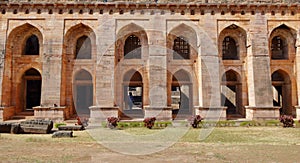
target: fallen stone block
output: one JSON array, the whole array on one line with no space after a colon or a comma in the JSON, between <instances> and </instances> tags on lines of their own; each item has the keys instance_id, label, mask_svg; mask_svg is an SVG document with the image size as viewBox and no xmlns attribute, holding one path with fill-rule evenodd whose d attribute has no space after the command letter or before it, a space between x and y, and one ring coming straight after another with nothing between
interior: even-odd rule
<instances>
[{"instance_id":1,"label":"fallen stone block","mask_svg":"<svg viewBox=\"0 0 300 163\"><path fill-rule=\"evenodd\" d=\"M0 133L10 133L11 131L11 125L13 124L9 123L0 123Z\"/></svg>"},{"instance_id":2,"label":"fallen stone block","mask_svg":"<svg viewBox=\"0 0 300 163\"><path fill-rule=\"evenodd\" d=\"M75 126L59 126L58 129L60 130L73 131L77 131L84 130L85 129L83 125L77 125Z\"/></svg>"},{"instance_id":3,"label":"fallen stone block","mask_svg":"<svg viewBox=\"0 0 300 163\"><path fill-rule=\"evenodd\" d=\"M21 130L20 124L12 124L11 127L10 133L13 134L19 134Z\"/></svg>"},{"instance_id":4,"label":"fallen stone block","mask_svg":"<svg viewBox=\"0 0 300 163\"><path fill-rule=\"evenodd\" d=\"M20 123L20 125L21 131L19 132L26 133L31 133L42 134L46 134L50 133L53 127L53 121L49 120L28 120Z\"/></svg>"},{"instance_id":5,"label":"fallen stone block","mask_svg":"<svg viewBox=\"0 0 300 163\"><path fill-rule=\"evenodd\" d=\"M57 131L53 133L52 138L56 138L67 137L73 137L73 131Z\"/></svg>"}]
</instances>

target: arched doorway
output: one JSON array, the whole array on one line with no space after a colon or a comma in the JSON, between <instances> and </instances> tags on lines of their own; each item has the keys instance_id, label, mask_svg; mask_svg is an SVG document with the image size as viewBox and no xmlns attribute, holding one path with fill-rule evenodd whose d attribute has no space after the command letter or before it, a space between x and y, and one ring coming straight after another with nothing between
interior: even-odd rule
<instances>
[{"instance_id":1,"label":"arched doorway","mask_svg":"<svg viewBox=\"0 0 300 163\"><path fill-rule=\"evenodd\" d=\"M80 71L76 73L75 77L74 90L74 97L75 107L77 115L78 116L82 117L83 116L89 117L90 114L89 107L93 105L93 82L91 74L85 70L80 70Z\"/></svg>"},{"instance_id":2,"label":"arched doorway","mask_svg":"<svg viewBox=\"0 0 300 163\"><path fill-rule=\"evenodd\" d=\"M31 110L36 106L40 106L41 96L41 87L42 79L40 74L36 69L32 68L25 72L23 76L24 94L24 110Z\"/></svg>"},{"instance_id":3,"label":"arched doorway","mask_svg":"<svg viewBox=\"0 0 300 163\"><path fill-rule=\"evenodd\" d=\"M234 116L241 117L237 115L243 115L242 102L242 85L240 81L240 77L235 71L231 70L229 70L222 76L221 95L221 103L222 105L227 107L227 109L226 113L228 117L226 118L230 119L234 117Z\"/></svg>"},{"instance_id":4,"label":"arched doorway","mask_svg":"<svg viewBox=\"0 0 300 163\"><path fill-rule=\"evenodd\" d=\"M192 83L189 76L187 72L183 70L178 70L172 77L171 96L171 105L174 111L173 110L173 114L177 114L178 112L181 114L191 114L192 112Z\"/></svg>"},{"instance_id":5,"label":"arched doorway","mask_svg":"<svg viewBox=\"0 0 300 163\"><path fill-rule=\"evenodd\" d=\"M122 108L125 117L134 118L142 118L144 117L143 110L143 85L142 78L141 74L137 71L133 70L130 70L124 75L123 80L123 110Z\"/></svg>"},{"instance_id":6,"label":"arched doorway","mask_svg":"<svg viewBox=\"0 0 300 163\"><path fill-rule=\"evenodd\" d=\"M273 105L275 106L279 106L280 108L280 114L292 115L292 107L291 88L291 83L289 75L285 72L281 70L277 70L279 71L275 71L272 75L272 79L273 95Z\"/></svg>"}]
</instances>

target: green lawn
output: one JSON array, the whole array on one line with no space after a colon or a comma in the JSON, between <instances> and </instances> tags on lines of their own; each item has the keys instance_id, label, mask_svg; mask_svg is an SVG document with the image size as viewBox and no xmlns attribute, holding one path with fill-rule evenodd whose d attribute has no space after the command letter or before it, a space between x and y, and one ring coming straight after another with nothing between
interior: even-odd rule
<instances>
[{"instance_id":1,"label":"green lawn","mask_svg":"<svg viewBox=\"0 0 300 163\"><path fill-rule=\"evenodd\" d=\"M163 146L158 142L163 142L166 137L171 139L177 134L176 130L184 132L178 141L173 144L169 147L157 152L144 155L128 155L112 151L112 149L96 137L91 137L88 131L78 131L74 132L74 138L51 138L51 135L22 135L0 134L0 162L299 162L300 158L300 128L283 128L278 125L273 127L222 127L212 128L211 133L203 140L199 140L199 135L210 132L210 128L205 129L201 128L196 129L190 128L181 128L171 127L169 132L163 132L163 129L154 129L150 130L143 127L128 128L112 130L107 128L102 128L100 134L109 136L116 135L110 139L104 139L109 141L118 148L130 151L124 144L129 143L127 147L134 144L135 140L138 141L138 137L146 136L155 137L148 142L145 137L140 144L140 146L144 145L152 141L157 146ZM122 137L125 133L128 137ZM121 142L125 143L118 146ZM130 137L135 139L129 139Z\"/></svg>"}]
</instances>

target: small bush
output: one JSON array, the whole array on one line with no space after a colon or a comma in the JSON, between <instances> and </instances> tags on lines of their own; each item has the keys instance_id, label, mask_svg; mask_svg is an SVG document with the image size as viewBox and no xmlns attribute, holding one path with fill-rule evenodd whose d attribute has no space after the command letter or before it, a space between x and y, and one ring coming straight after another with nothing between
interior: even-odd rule
<instances>
[{"instance_id":1,"label":"small bush","mask_svg":"<svg viewBox=\"0 0 300 163\"><path fill-rule=\"evenodd\" d=\"M144 122L144 126L150 129L154 126L154 123L156 119L155 117L147 117L149 118L145 118L143 122Z\"/></svg>"},{"instance_id":2,"label":"small bush","mask_svg":"<svg viewBox=\"0 0 300 163\"><path fill-rule=\"evenodd\" d=\"M107 120L107 127L111 129L115 128L118 124L119 120L119 118L115 117L108 117Z\"/></svg>"},{"instance_id":3,"label":"small bush","mask_svg":"<svg viewBox=\"0 0 300 163\"><path fill-rule=\"evenodd\" d=\"M56 123L55 122L54 127L57 128L60 126L66 126L66 124L64 123Z\"/></svg>"},{"instance_id":4,"label":"small bush","mask_svg":"<svg viewBox=\"0 0 300 163\"><path fill-rule=\"evenodd\" d=\"M293 127L294 123L293 117L290 115L281 115L279 119L282 124L283 122L283 127Z\"/></svg>"},{"instance_id":5,"label":"small bush","mask_svg":"<svg viewBox=\"0 0 300 163\"><path fill-rule=\"evenodd\" d=\"M197 128L199 124L203 119L200 115L198 115L191 117L189 120L190 124L193 128Z\"/></svg>"}]
</instances>

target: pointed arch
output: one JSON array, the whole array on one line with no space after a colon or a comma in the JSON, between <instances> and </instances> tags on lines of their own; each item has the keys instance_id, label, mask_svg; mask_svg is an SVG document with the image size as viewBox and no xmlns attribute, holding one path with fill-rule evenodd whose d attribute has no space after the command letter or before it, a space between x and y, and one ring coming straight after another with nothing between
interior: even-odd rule
<instances>
[{"instance_id":1,"label":"pointed arch","mask_svg":"<svg viewBox=\"0 0 300 163\"><path fill-rule=\"evenodd\" d=\"M89 108L89 107L93 105L94 98L93 78L91 74L87 71L83 69L79 69L75 74L73 78L74 82L73 86L74 94L73 96L74 100L74 104L76 112L76 114L80 117L85 116L89 116L90 113Z\"/></svg>"},{"instance_id":2,"label":"pointed arch","mask_svg":"<svg viewBox=\"0 0 300 163\"><path fill-rule=\"evenodd\" d=\"M218 46L219 52L219 56L222 57L223 60L238 60L246 56L246 42L247 38L246 31L242 28L235 24L231 24L222 30L221 31L219 35L218 42L219 48Z\"/></svg>"},{"instance_id":3,"label":"pointed arch","mask_svg":"<svg viewBox=\"0 0 300 163\"><path fill-rule=\"evenodd\" d=\"M293 114L292 95L292 85L290 77L288 73L281 69L277 69L279 70L274 71L271 76L272 81L273 95L273 105L276 106L280 107L280 114L284 114L291 115Z\"/></svg>"},{"instance_id":4,"label":"pointed arch","mask_svg":"<svg viewBox=\"0 0 300 163\"><path fill-rule=\"evenodd\" d=\"M80 23L76 25L69 28L64 37L64 50L63 54L69 56L67 55L71 55L70 57L74 59L76 59L76 56L78 56L78 53L84 52L88 53L87 57L84 55L82 55L82 58L87 59L89 59L93 58L96 49L94 48L96 44L96 36L94 30L90 27L89 26L82 23ZM87 44L87 46L86 48L82 49L83 44L84 45ZM82 43L80 44L82 46L78 47L79 45L78 43Z\"/></svg>"},{"instance_id":5,"label":"pointed arch","mask_svg":"<svg viewBox=\"0 0 300 163\"><path fill-rule=\"evenodd\" d=\"M124 26L120 29L118 30L117 35L117 40L115 44L116 52L117 54L115 55L116 65L122 59L139 59L144 58L148 56L148 37L146 32L145 29L138 25L134 23L130 23L130 24Z\"/></svg>"},{"instance_id":6,"label":"pointed arch","mask_svg":"<svg viewBox=\"0 0 300 163\"><path fill-rule=\"evenodd\" d=\"M197 45L198 39L197 32L191 27L183 23L175 27L168 33L167 40L167 48L172 50L172 55L171 55L173 59L197 59Z\"/></svg>"},{"instance_id":7,"label":"pointed arch","mask_svg":"<svg viewBox=\"0 0 300 163\"><path fill-rule=\"evenodd\" d=\"M293 59L295 58L296 48L295 50L296 38L296 31L293 29L284 24L282 24L277 27L273 29L270 35L269 40L269 53L272 60L284 60Z\"/></svg>"}]
</instances>

